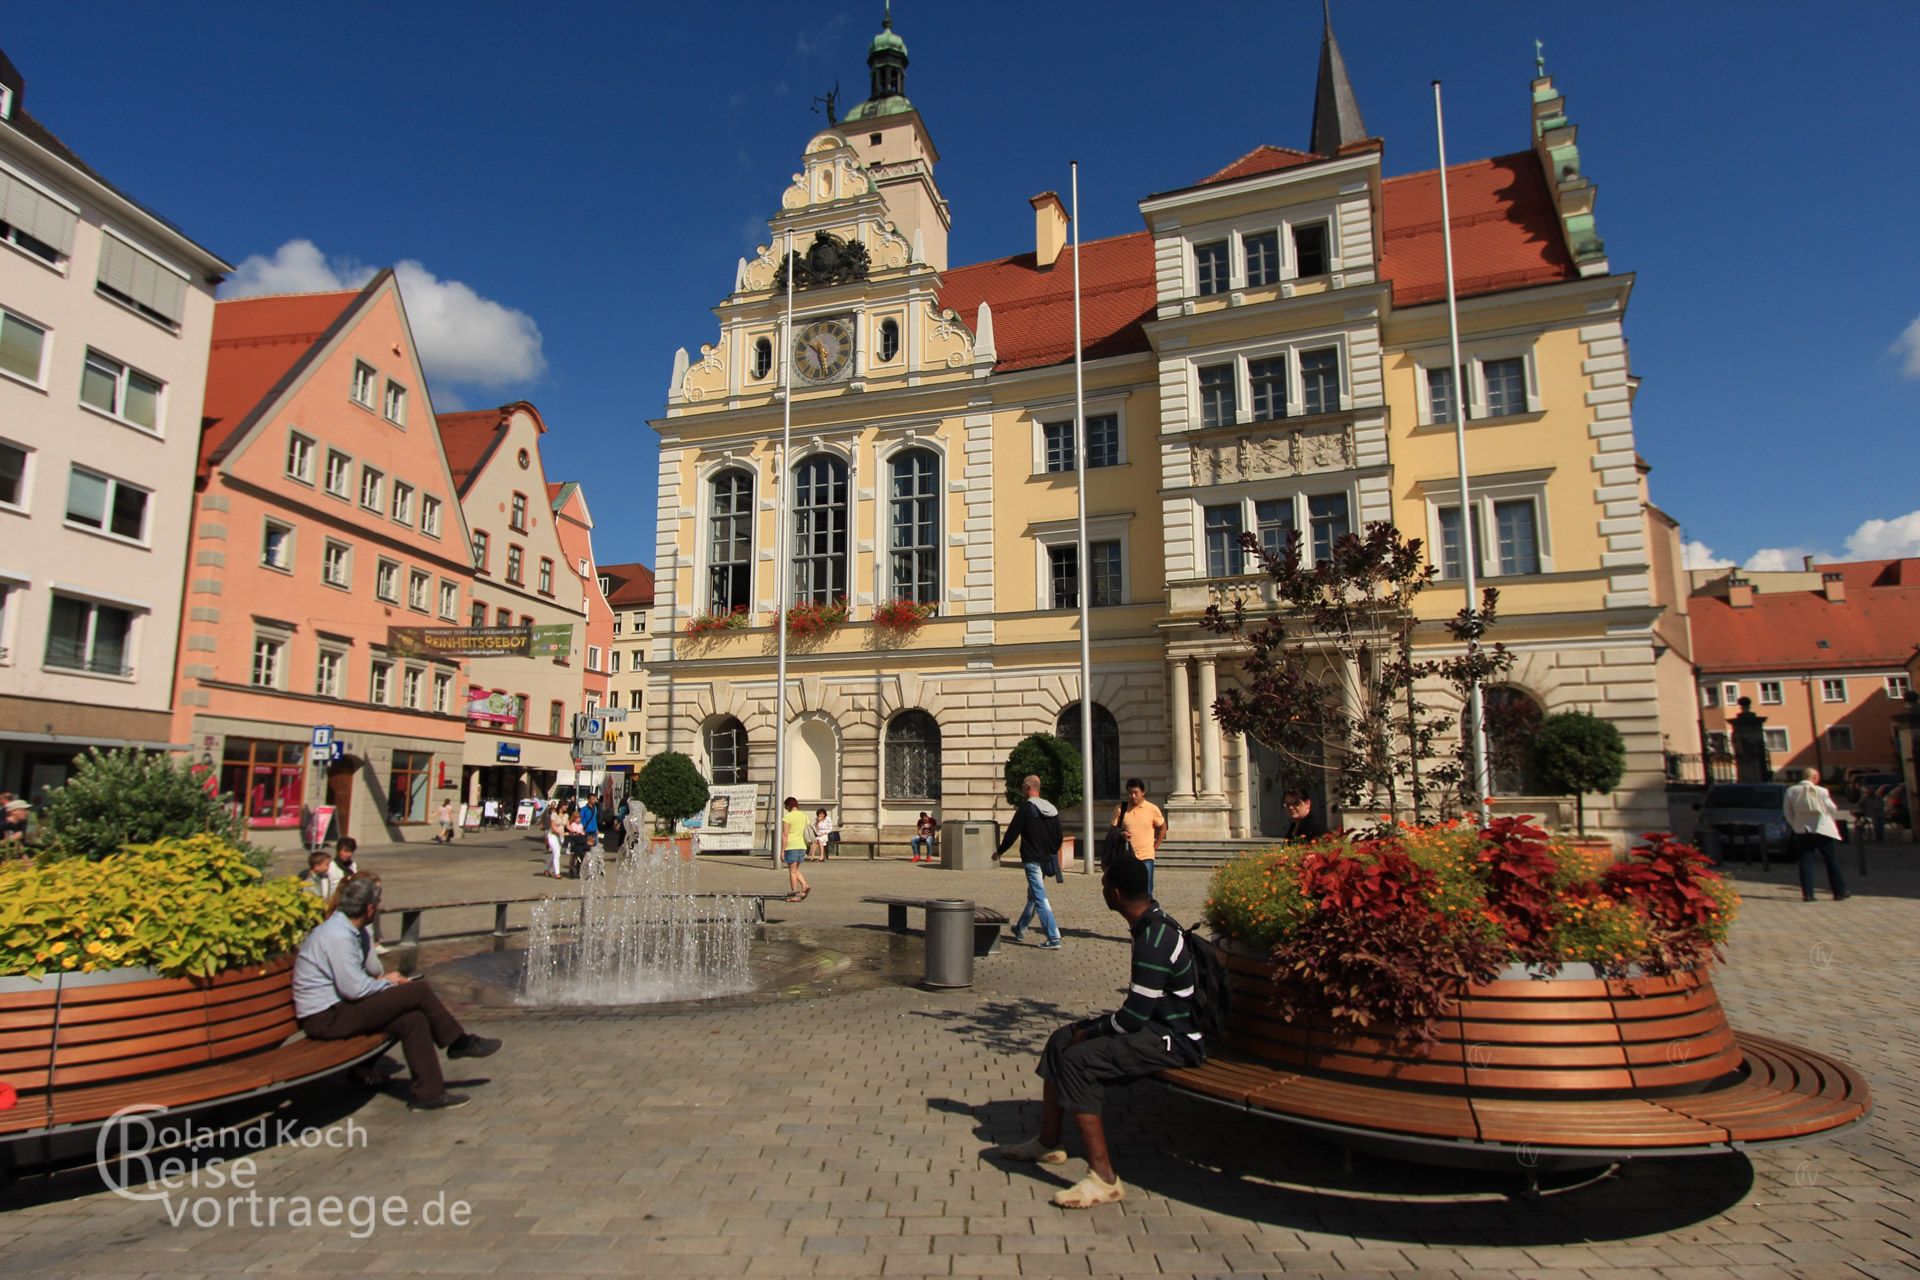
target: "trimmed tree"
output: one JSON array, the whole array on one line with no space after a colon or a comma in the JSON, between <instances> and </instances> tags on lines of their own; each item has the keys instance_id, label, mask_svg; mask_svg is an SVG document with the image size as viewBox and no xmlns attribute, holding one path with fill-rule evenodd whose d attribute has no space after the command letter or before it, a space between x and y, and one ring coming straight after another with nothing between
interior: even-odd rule
<instances>
[{"instance_id":1,"label":"trimmed tree","mask_svg":"<svg viewBox=\"0 0 1920 1280\"><path fill-rule=\"evenodd\" d=\"M1042 797L1062 809L1071 808L1082 800L1082 755L1072 743L1053 734L1035 733L1020 741L1009 754L1005 768L1006 795L1010 804L1018 805L1025 798L1022 784L1026 776L1033 775L1040 777Z\"/></svg>"},{"instance_id":2,"label":"trimmed tree","mask_svg":"<svg viewBox=\"0 0 1920 1280\"><path fill-rule=\"evenodd\" d=\"M671 834L681 821L701 811L708 799L709 787L689 756L678 752L664 752L652 757L635 778L634 789L654 819L656 834Z\"/></svg>"},{"instance_id":3,"label":"trimmed tree","mask_svg":"<svg viewBox=\"0 0 1920 1280\"><path fill-rule=\"evenodd\" d=\"M1626 757L1625 744L1617 728L1611 722L1587 712L1562 712L1544 718L1532 744L1530 759L1534 781L1546 794L1573 795L1576 801L1576 823L1579 836L1584 837L1584 795L1588 793L1609 794L1623 778Z\"/></svg>"},{"instance_id":4,"label":"trimmed tree","mask_svg":"<svg viewBox=\"0 0 1920 1280\"><path fill-rule=\"evenodd\" d=\"M268 853L248 846L246 824L230 803L231 797L219 793L207 768L160 753L124 748L105 752L93 748L75 760L75 773L67 782L49 792L44 815L44 846L49 857L98 859L116 853L125 845L212 835L244 851L254 867L265 868Z\"/></svg>"}]
</instances>

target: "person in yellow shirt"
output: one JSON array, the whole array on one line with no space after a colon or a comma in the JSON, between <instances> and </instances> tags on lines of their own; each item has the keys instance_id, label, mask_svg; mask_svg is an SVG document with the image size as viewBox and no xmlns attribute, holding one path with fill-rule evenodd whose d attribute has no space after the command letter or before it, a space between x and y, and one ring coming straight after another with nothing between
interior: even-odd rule
<instances>
[{"instance_id":1,"label":"person in yellow shirt","mask_svg":"<svg viewBox=\"0 0 1920 1280\"><path fill-rule=\"evenodd\" d=\"M1144 781L1136 777L1126 780L1126 798L1117 809L1112 826L1123 830L1134 856L1144 864L1147 874L1147 893L1150 899L1153 893L1154 858L1167 833L1167 823L1163 812L1158 806L1146 799Z\"/></svg>"},{"instance_id":2,"label":"person in yellow shirt","mask_svg":"<svg viewBox=\"0 0 1920 1280\"><path fill-rule=\"evenodd\" d=\"M790 889L786 902L801 902L810 892L810 886L801 872L800 865L807 857L808 831L812 819L800 808L796 797L788 796L784 802L784 812L781 819L783 859L789 873Z\"/></svg>"}]
</instances>

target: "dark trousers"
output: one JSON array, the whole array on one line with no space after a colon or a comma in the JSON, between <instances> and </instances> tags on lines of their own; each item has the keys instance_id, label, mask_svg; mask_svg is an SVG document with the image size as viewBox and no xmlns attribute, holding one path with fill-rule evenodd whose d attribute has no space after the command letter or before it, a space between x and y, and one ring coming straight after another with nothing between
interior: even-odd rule
<instances>
[{"instance_id":1,"label":"dark trousers","mask_svg":"<svg viewBox=\"0 0 1920 1280\"><path fill-rule=\"evenodd\" d=\"M1833 837L1802 832L1798 837L1799 849L1799 875L1803 896L1808 899L1815 898L1815 883L1814 872L1816 859L1823 859L1830 888L1836 898L1847 893L1837 854L1838 843Z\"/></svg>"},{"instance_id":2,"label":"dark trousers","mask_svg":"<svg viewBox=\"0 0 1920 1280\"><path fill-rule=\"evenodd\" d=\"M411 1077L412 1099L417 1102L433 1100L446 1091L436 1046L444 1049L466 1033L455 1017L449 1012L426 980L416 980L392 986L355 1001L343 1001L326 1010L299 1020L303 1033L315 1040L345 1039L368 1034L387 1034L399 1038Z\"/></svg>"},{"instance_id":3,"label":"dark trousers","mask_svg":"<svg viewBox=\"0 0 1920 1280\"><path fill-rule=\"evenodd\" d=\"M1035 1073L1055 1086L1059 1103L1066 1112L1099 1114L1104 1105L1107 1085L1131 1082L1170 1068L1197 1065L1200 1055L1181 1052L1162 1028L1153 1026L1125 1035L1110 1032L1103 1018L1065 1025L1054 1032L1043 1051ZM1074 1035L1085 1027L1090 1033L1076 1045Z\"/></svg>"}]
</instances>

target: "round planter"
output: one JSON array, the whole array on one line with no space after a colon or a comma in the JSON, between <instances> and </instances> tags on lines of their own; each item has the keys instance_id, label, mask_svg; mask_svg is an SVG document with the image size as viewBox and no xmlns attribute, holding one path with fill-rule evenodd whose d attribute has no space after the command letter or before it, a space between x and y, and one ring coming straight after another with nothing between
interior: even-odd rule
<instances>
[{"instance_id":1,"label":"round planter","mask_svg":"<svg viewBox=\"0 0 1920 1280\"><path fill-rule=\"evenodd\" d=\"M1274 967L1267 957L1225 939L1219 948L1234 977L1235 996L1229 1021L1230 1044L1235 1052L1291 1070L1346 1079L1401 1083L1439 1092L1527 1097L1683 1095L1705 1089L1740 1072L1742 1057L1705 969L1659 977L1601 978L1588 966L1571 967L1554 977L1529 977L1523 969L1469 988L1434 1024L1434 1040L1422 1046L1391 1025L1356 1031L1321 1019L1283 1023L1272 1006Z\"/></svg>"}]
</instances>

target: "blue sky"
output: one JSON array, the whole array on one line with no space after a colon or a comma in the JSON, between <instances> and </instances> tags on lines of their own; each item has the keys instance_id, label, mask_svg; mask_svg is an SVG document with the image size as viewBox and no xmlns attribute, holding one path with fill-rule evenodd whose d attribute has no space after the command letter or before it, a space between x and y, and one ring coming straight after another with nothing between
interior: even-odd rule
<instances>
[{"instance_id":1,"label":"blue sky","mask_svg":"<svg viewBox=\"0 0 1920 1280\"><path fill-rule=\"evenodd\" d=\"M408 262L409 294L440 408L532 399L547 417L549 476L585 481L602 561L652 558L655 448L645 419L660 413L674 348L713 340L712 314L818 126L808 100L838 84L848 105L866 96L864 53L881 5L391 4L94 3L15 0L0 39L27 79L25 105L99 170L236 264L256 287L315 287ZM1818 554L1920 554L1920 494L1911 481L1920 395L1920 146L1911 76L1920 59L1920 5L1886 2L1807 5L1617 0L1604 6L1342 2L1333 15L1368 127L1385 140L1389 174L1435 164L1429 81L1445 80L1450 157L1460 160L1525 148L1534 38L1571 107L1613 269L1638 274L1627 327L1641 387L1635 422L1656 495L1704 551L1759 567ZM1318 3L898 3L895 21L913 56L906 86L939 147L956 264L1029 249L1032 193L1066 186L1068 160L1081 160L1083 236L1138 230L1138 198L1193 181L1261 143L1306 144L1320 25Z\"/></svg>"}]
</instances>

